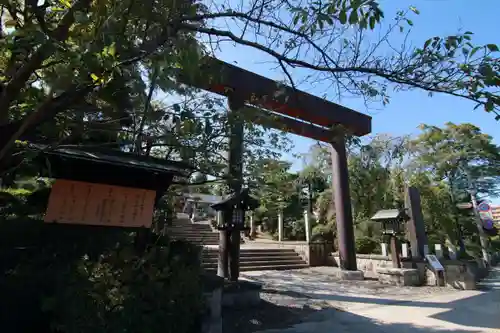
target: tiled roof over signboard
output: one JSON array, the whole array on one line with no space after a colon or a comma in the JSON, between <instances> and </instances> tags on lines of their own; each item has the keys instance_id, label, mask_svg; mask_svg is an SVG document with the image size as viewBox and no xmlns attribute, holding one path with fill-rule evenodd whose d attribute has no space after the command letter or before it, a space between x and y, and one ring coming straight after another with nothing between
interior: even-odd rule
<instances>
[{"instance_id":1,"label":"tiled roof over signboard","mask_svg":"<svg viewBox=\"0 0 500 333\"><path fill-rule=\"evenodd\" d=\"M43 167L42 171L46 177L65 179L112 185L163 191L172 183L173 178L180 179L186 179L195 169L191 166L182 162L168 160L116 150L90 147L64 146L52 148L49 146L37 144L29 144L26 148L39 152L36 161Z\"/></svg>"}]
</instances>

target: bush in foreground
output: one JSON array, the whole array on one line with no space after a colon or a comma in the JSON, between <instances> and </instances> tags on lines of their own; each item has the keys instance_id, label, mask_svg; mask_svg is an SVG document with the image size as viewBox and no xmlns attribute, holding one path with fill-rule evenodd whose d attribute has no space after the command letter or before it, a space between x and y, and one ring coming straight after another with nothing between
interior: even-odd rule
<instances>
[{"instance_id":1,"label":"bush in foreground","mask_svg":"<svg viewBox=\"0 0 500 333\"><path fill-rule=\"evenodd\" d=\"M138 251L134 243L134 234L120 229L62 225L47 225L38 219L20 219L0 220L0 263L2 271L0 279L0 319L6 332L59 332L70 333L175 332L184 333L197 332L199 317L203 307L200 275L199 248L187 243L171 242L164 238L151 237L152 241L145 251Z\"/></svg>"}]
</instances>

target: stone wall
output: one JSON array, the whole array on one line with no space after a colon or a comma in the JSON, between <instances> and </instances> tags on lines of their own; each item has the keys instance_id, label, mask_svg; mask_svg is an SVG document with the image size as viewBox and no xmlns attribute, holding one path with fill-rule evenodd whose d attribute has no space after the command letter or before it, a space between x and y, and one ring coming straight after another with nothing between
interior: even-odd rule
<instances>
[{"instance_id":1,"label":"stone wall","mask_svg":"<svg viewBox=\"0 0 500 333\"><path fill-rule=\"evenodd\" d=\"M487 270L480 262L439 259L445 270L440 284L435 275L428 267L427 263L423 260L417 260L403 259L402 264L403 270L413 269L418 272L419 283L417 283L413 273L411 285L442 285L459 289L475 289L477 281L485 276ZM285 248L293 248L311 267L318 266L339 266L339 254L332 252L333 246L332 244L321 242L314 243L300 242L281 242L276 247ZM357 268L364 273L364 277L379 278L378 271L385 272L393 268L392 262L390 257L376 254L357 254ZM402 278L398 277L398 282Z\"/></svg>"},{"instance_id":2,"label":"stone wall","mask_svg":"<svg viewBox=\"0 0 500 333\"><path fill-rule=\"evenodd\" d=\"M308 244L307 242L283 242L276 246L283 248L293 248L311 267L318 266L339 266L339 257L338 253L333 253L333 244L326 242L313 242ZM371 254L357 254L357 267L368 277L376 277L376 272L378 268L392 268L392 262L390 257L381 255Z\"/></svg>"},{"instance_id":3,"label":"stone wall","mask_svg":"<svg viewBox=\"0 0 500 333\"><path fill-rule=\"evenodd\" d=\"M392 262L389 256L386 256L374 254L356 254L357 264L357 269L363 271L365 277L377 277L377 270L380 268L392 268ZM338 253L333 253L334 265L339 266L339 257Z\"/></svg>"},{"instance_id":4,"label":"stone wall","mask_svg":"<svg viewBox=\"0 0 500 333\"><path fill-rule=\"evenodd\" d=\"M318 266L331 266L331 262L329 260L330 255L333 250L333 244L325 242L319 242L315 243L309 243L309 257L307 262L311 267Z\"/></svg>"},{"instance_id":5,"label":"stone wall","mask_svg":"<svg viewBox=\"0 0 500 333\"><path fill-rule=\"evenodd\" d=\"M439 260L445 269L441 285L458 289L463 289L468 290L476 288L476 281L484 277L486 270L480 263L473 261L445 260ZM384 272L392 268L392 262L389 256L370 254L357 254L357 268L365 273L365 277L379 278L379 271ZM404 269L414 269L418 272L419 284L413 280L412 285L432 285L430 286L440 285L433 271L429 269L425 261L421 260L409 261L411 260L403 260L402 265ZM339 258L338 253L333 253L332 257L335 266L338 266Z\"/></svg>"},{"instance_id":6,"label":"stone wall","mask_svg":"<svg viewBox=\"0 0 500 333\"><path fill-rule=\"evenodd\" d=\"M417 286L421 285L421 280L417 269L393 268L384 268L380 267L377 272L378 274L378 280L382 283L400 286Z\"/></svg>"},{"instance_id":7,"label":"stone wall","mask_svg":"<svg viewBox=\"0 0 500 333\"><path fill-rule=\"evenodd\" d=\"M474 261L446 260L440 260L445 270L442 277L438 278L434 272L427 267L426 270L426 285L434 285L445 286L463 290L471 290L476 289L476 281L484 277L484 270Z\"/></svg>"},{"instance_id":8,"label":"stone wall","mask_svg":"<svg viewBox=\"0 0 500 333\"><path fill-rule=\"evenodd\" d=\"M442 276L438 277L435 272L431 270L424 260L409 260L403 261L403 267L408 268L416 268L418 271L423 284L431 286L443 286L455 288L455 289L470 290L476 289L476 282L482 278L487 274L487 270L480 262L472 261L451 260L445 259L440 259L440 262L444 268Z\"/></svg>"},{"instance_id":9,"label":"stone wall","mask_svg":"<svg viewBox=\"0 0 500 333\"><path fill-rule=\"evenodd\" d=\"M303 260L311 267L320 266L332 266L328 261L329 256L332 252L333 248L333 244L325 242L311 242L311 243L296 241L274 243L272 247L280 248L284 248L293 249L296 253L300 255Z\"/></svg>"}]
</instances>

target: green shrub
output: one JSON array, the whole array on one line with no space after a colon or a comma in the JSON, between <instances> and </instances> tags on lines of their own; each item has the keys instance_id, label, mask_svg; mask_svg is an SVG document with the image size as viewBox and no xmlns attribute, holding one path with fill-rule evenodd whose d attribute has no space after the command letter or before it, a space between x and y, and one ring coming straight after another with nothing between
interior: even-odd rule
<instances>
[{"instance_id":1,"label":"green shrub","mask_svg":"<svg viewBox=\"0 0 500 333\"><path fill-rule=\"evenodd\" d=\"M496 237L492 237L490 240L491 249L495 252L500 252L500 236L494 236Z\"/></svg>"},{"instance_id":2,"label":"green shrub","mask_svg":"<svg viewBox=\"0 0 500 333\"><path fill-rule=\"evenodd\" d=\"M46 209L51 189L50 187L41 187L34 191L23 188L8 188L0 190L0 210L2 210L4 216L7 215L22 216L39 215L44 213Z\"/></svg>"},{"instance_id":3,"label":"green shrub","mask_svg":"<svg viewBox=\"0 0 500 333\"><path fill-rule=\"evenodd\" d=\"M336 230L335 229L335 225L333 224L318 224L313 227L312 232L312 240L315 241L324 241L333 242L335 237Z\"/></svg>"},{"instance_id":4,"label":"green shrub","mask_svg":"<svg viewBox=\"0 0 500 333\"><path fill-rule=\"evenodd\" d=\"M305 223L303 219L302 220L292 221L285 221L284 226L284 230L285 238L288 240L297 240L304 241L305 239Z\"/></svg>"},{"instance_id":5,"label":"green shrub","mask_svg":"<svg viewBox=\"0 0 500 333\"><path fill-rule=\"evenodd\" d=\"M0 190L0 219L8 217L12 215L17 215L20 213L24 213L24 209L26 209L26 200L32 192L24 189L5 188Z\"/></svg>"},{"instance_id":6,"label":"green shrub","mask_svg":"<svg viewBox=\"0 0 500 333\"><path fill-rule=\"evenodd\" d=\"M202 295L199 265L189 264L182 252L173 255L171 246L155 246L139 256L130 245L104 255L98 260L92 261L87 257L81 258L76 270L67 276L68 284L54 298L46 300L53 307L46 309L56 315L53 322L59 330L69 333L90 332L172 332L192 332L202 310Z\"/></svg>"},{"instance_id":7,"label":"green shrub","mask_svg":"<svg viewBox=\"0 0 500 333\"><path fill-rule=\"evenodd\" d=\"M4 188L6 189L1 189L0 192L2 192L10 194L17 197L26 197L32 194L33 192L34 191L22 188Z\"/></svg>"},{"instance_id":8,"label":"green shrub","mask_svg":"<svg viewBox=\"0 0 500 333\"><path fill-rule=\"evenodd\" d=\"M166 238L153 235L152 240L146 251L138 251L134 243L134 234L117 228L105 228L71 225L44 224L41 220L27 219L0 222L0 296L0 319L6 332L114 333L131 332L170 332L189 333L197 330L196 324L203 307L199 247L183 242L169 242Z\"/></svg>"},{"instance_id":9,"label":"green shrub","mask_svg":"<svg viewBox=\"0 0 500 333\"><path fill-rule=\"evenodd\" d=\"M369 237L360 237L355 240L356 253L363 254L372 254L378 252L377 249L380 248L380 243L373 239Z\"/></svg>"}]
</instances>

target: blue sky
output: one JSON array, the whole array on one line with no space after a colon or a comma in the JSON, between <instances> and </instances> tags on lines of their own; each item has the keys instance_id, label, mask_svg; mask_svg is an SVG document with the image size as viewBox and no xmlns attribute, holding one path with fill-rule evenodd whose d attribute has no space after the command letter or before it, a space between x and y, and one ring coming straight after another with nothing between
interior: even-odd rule
<instances>
[{"instance_id":1,"label":"blue sky","mask_svg":"<svg viewBox=\"0 0 500 333\"><path fill-rule=\"evenodd\" d=\"M418 133L417 125L423 123L441 126L448 121L459 123L469 122L474 124L493 137L496 143L500 144L499 123L495 121L493 116L484 112L481 108L473 110L474 104L458 98L441 95L428 96L427 92L417 91L391 93L391 103L384 107L376 105L377 109L367 109L360 100L351 99L342 101L342 104L364 113L370 114L373 118L373 133L389 133L393 135L414 134ZM435 36L445 36L457 33L459 29L474 31L474 44L496 43L500 45L500 37L494 27L498 27L498 13L500 13L500 0L484 0L473 2L469 0L380 0L381 4L387 18L394 16L395 10L407 8L412 5L419 9L420 15L411 18L414 23L410 37L412 44L421 45L429 38ZM218 56L223 60L235 63L239 66L274 79L282 79L282 75L276 70L272 70L270 65L264 63L268 58L258 51L242 46L235 47L230 44L225 44ZM295 147L294 152L305 153L313 141L299 137L293 136ZM319 94L324 93L312 89L308 92ZM299 167L301 162L296 160L294 167ZM285 156L286 159L292 160L292 156Z\"/></svg>"}]
</instances>

